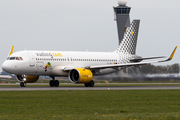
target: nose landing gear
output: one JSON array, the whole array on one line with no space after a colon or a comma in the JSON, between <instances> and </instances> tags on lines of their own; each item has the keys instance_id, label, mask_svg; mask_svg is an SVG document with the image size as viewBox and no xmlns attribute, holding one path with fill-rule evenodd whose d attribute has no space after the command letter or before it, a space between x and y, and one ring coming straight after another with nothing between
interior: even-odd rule
<instances>
[{"instance_id":1,"label":"nose landing gear","mask_svg":"<svg viewBox=\"0 0 180 120\"><path fill-rule=\"evenodd\" d=\"M27 76L28 75L17 75L17 77L20 81L20 86L22 87L26 87L26 81L25 83Z\"/></svg>"},{"instance_id":2,"label":"nose landing gear","mask_svg":"<svg viewBox=\"0 0 180 120\"><path fill-rule=\"evenodd\" d=\"M26 87L26 83L24 82L20 82L20 86L22 87Z\"/></svg>"}]
</instances>

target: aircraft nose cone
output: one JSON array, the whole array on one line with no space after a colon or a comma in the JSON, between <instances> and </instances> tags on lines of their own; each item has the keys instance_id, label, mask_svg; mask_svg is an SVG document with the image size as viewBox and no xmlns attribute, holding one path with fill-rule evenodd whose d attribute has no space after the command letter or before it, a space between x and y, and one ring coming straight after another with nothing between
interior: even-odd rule
<instances>
[{"instance_id":1,"label":"aircraft nose cone","mask_svg":"<svg viewBox=\"0 0 180 120\"><path fill-rule=\"evenodd\" d=\"M2 69L7 72L9 72L10 68L10 66L6 60L2 65Z\"/></svg>"}]
</instances>

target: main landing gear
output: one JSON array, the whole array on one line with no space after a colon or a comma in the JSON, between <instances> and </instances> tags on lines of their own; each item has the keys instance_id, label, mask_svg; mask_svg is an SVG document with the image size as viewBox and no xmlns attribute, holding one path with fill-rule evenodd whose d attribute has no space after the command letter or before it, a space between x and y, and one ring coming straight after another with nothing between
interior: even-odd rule
<instances>
[{"instance_id":1,"label":"main landing gear","mask_svg":"<svg viewBox=\"0 0 180 120\"><path fill-rule=\"evenodd\" d=\"M59 87L59 81L54 79L56 78L53 76L54 77L50 77L54 80L50 80L49 84L51 88L52 87Z\"/></svg>"},{"instance_id":2,"label":"main landing gear","mask_svg":"<svg viewBox=\"0 0 180 120\"><path fill-rule=\"evenodd\" d=\"M20 86L22 87L26 87L26 83L24 82L20 82Z\"/></svg>"},{"instance_id":3,"label":"main landing gear","mask_svg":"<svg viewBox=\"0 0 180 120\"><path fill-rule=\"evenodd\" d=\"M59 81L57 80L50 80L49 85L52 87L59 87Z\"/></svg>"},{"instance_id":4,"label":"main landing gear","mask_svg":"<svg viewBox=\"0 0 180 120\"><path fill-rule=\"evenodd\" d=\"M91 79L90 83L84 83L85 87L94 87L94 81L92 80Z\"/></svg>"}]
</instances>

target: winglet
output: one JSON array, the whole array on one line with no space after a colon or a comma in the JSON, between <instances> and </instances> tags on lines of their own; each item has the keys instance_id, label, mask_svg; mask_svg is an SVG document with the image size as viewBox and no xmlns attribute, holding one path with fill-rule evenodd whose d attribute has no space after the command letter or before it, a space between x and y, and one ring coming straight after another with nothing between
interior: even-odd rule
<instances>
[{"instance_id":1,"label":"winglet","mask_svg":"<svg viewBox=\"0 0 180 120\"><path fill-rule=\"evenodd\" d=\"M175 52L177 48L177 45L171 55L167 61L172 60L174 56Z\"/></svg>"},{"instance_id":2,"label":"winglet","mask_svg":"<svg viewBox=\"0 0 180 120\"><path fill-rule=\"evenodd\" d=\"M178 46L176 46L171 55L168 59L163 61L158 61L160 62L164 62L172 60L176 51L177 47Z\"/></svg>"},{"instance_id":3,"label":"winglet","mask_svg":"<svg viewBox=\"0 0 180 120\"><path fill-rule=\"evenodd\" d=\"M9 56L13 53L14 46L13 45L10 51Z\"/></svg>"}]
</instances>

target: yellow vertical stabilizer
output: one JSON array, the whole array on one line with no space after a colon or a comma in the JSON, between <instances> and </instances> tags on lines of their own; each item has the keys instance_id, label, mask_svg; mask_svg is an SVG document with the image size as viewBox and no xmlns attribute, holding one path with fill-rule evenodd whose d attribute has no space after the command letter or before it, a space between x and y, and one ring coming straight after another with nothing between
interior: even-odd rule
<instances>
[{"instance_id":1,"label":"yellow vertical stabilizer","mask_svg":"<svg viewBox=\"0 0 180 120\"><path fill-rule=\"evenodd\" d=\"M13 53L14 46L13 45L10 51L9 56Z\"/></svg>"}]
</instances>

